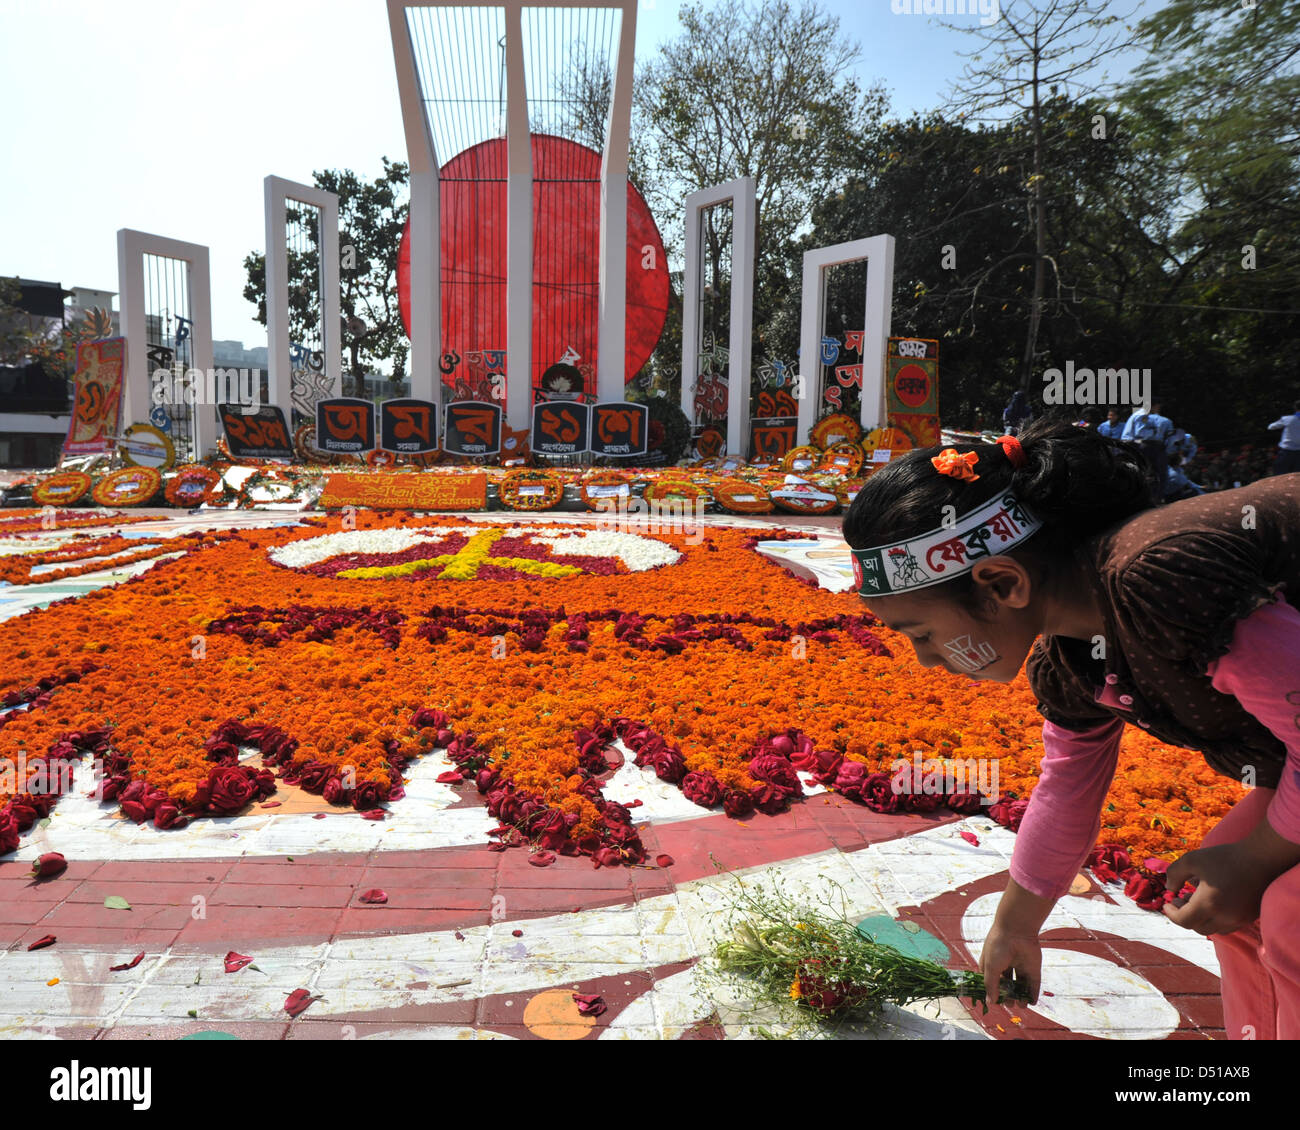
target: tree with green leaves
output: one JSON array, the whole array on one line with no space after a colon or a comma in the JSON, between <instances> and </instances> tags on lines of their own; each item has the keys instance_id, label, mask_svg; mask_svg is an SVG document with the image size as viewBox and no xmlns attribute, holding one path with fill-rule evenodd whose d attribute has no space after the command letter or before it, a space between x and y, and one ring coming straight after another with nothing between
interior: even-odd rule
<instances>
[{"instance_id":1,"label":"tree with green leaves","mask_svg":"<svg viewBox=\"0 0 1300 1130\"><path fill-rule=\"evenodd\" d=\"M410 207L405 197L409 178L408 165L383 158L384 175L369 182L350 170L329 170L313 173L314 184L339 198L340 263L340 337L352 394L359 395L367 372L387 366L390 381L399 384L405 375L409 344L401 319L397 287L397 267L401 240ZM306 281L319 279L319 236L312 225L307 249L289 252L291 334L299 341L312 332L320 321L319 288ZM265 254L253 251L243 260L248 279L243 295L258 307L257 320L266 325ZM306 213L292 208L287 211L290 222L302 219Z\"/></svg>"}]
</instances>

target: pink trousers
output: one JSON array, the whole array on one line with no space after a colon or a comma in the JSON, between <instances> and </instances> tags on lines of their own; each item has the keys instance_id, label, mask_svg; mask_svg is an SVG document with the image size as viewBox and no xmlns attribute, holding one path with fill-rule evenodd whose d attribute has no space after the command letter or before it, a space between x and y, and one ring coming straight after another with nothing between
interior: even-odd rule
<instances>
[{"instance_id":1,"label":"pink trousers","mask_svg":"<svg viewBox=\"0 0 1300 1130\"><path fill-rule=\"evenodd\" d=\"M1221 966L1221 986L1227 1039L1300 1039L1300 864L1278 876L1263 894L1259 919L1251 926L1226 935L1210 935ZM1275 790L1256 787L1244 796L1206 836L1201 847L1237 842L1247 837L1265 815Z\"/></svg>"}]
</instances>

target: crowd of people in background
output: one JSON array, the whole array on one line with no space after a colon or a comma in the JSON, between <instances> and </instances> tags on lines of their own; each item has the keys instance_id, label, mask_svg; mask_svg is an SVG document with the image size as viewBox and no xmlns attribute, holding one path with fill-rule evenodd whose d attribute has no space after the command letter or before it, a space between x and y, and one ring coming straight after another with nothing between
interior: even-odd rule
<instances>
[{"instance_id":1,"label":"crowd of people in background","mask_svg":"<svg viewBox=\"0 0 1300 1130\"><path fill-rule=\"evenodd\" d=\"M1300 400L1295 403L1292 412L1267 425L1267 430L1282 432L1277 446L1248 444L1204 452L1195 438L1177 423L1175 411L1153 398L1148 409L1140 406L1132 411L1114 407L1105 410L1093 407L1085 409L1075 422L1078 427L1093 427L1102 435L1119 442L1138 443L1150 465L1154 484L1160 486L1164 502L1173 502L1211 491L1232 489L1271 475L1300 472ZM1015 435L1035 416L1022 391L1015 391L1003 412L1004 433Z\"/></svg>"}]
</instances>

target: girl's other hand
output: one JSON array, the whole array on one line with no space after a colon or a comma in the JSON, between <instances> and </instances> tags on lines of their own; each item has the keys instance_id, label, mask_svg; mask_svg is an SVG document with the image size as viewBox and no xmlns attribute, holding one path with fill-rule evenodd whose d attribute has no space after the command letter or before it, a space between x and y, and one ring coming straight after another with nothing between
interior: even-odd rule
<instances>
[{"instance_id":1,"label":"girl's other hand","mask_svg":"<svg viewBox=\"0 0 1300 1130\"><path fill-rule=\"evenodd\" d=\"M1213 934L1228 934L1250 925L1258 918L1263 893L1275 875L1260 867L1259 861L1243 841L1194 850L1185 854L1169 867L1166 877L1167 890L1178 892L1189 882L1195 883L1195 891L1187 898L1176 898L1162 908L1166 916L1176 924L1206 936Z\"/></svg>"}]
</instances>

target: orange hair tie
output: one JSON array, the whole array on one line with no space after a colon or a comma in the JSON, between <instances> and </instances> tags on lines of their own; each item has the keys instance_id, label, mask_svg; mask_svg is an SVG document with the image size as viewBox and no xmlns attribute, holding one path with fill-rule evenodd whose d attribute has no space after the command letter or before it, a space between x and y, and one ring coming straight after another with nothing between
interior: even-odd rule
<instances>
[{"instance_id":1,"label":"orange hair tie","mask_svg":"<svg viewBox=\"0 0 1300 1130\"><path fill-rule=\"evenodd\" d=\"M996 441L1014 468L1019 469L1023 467L1027 461L1021 442L1014 436L1004 435L999 437Z\"/></svg>"},{"instance_id":2,"label":"orange hair tie","mask_svg":"<svg viewBox=\"0 0 1300 1130\"><path fill-rule=\"evenodd\" d=\"M931 458L931 462L939 473L948 475L962 481L975 482L981 477L973 471L980 458L974 451L961 455L953 448L948 448L939 455Z\"/></svg>"}]
</instances>

